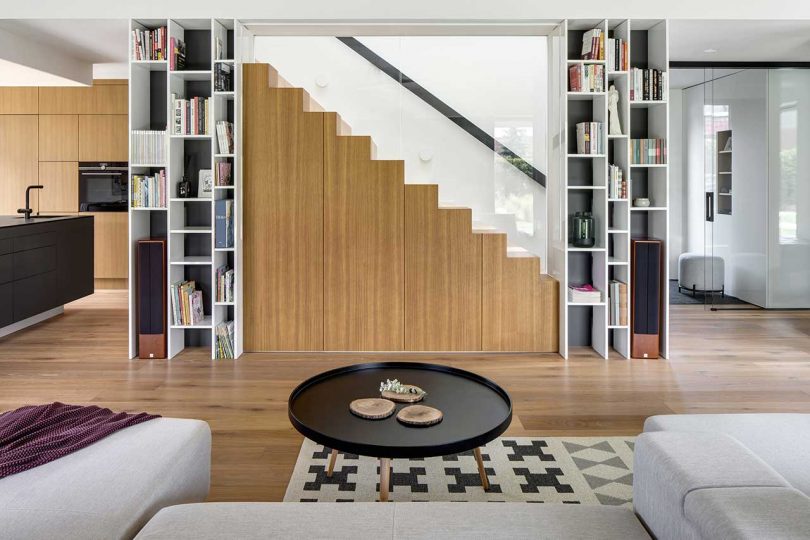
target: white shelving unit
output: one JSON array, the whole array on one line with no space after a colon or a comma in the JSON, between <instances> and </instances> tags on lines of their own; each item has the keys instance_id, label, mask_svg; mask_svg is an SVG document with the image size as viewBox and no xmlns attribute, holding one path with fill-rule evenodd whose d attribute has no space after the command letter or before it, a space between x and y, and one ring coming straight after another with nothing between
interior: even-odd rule
<instances>
[{"instance_id":1,"label":"white shelving unit","mask_svg":"<svg viewBox=\"0 0 810 540\"><path fill-rule=\"evenodd\" d=\"M550 238L550 265L561 279L560 352L567 359L570 347L588 345L606 360L612 351L625 358L630 357L630 325L610 325L609 314L608 285L613 278L628 285L628 323L630 306L630 241L636 237L650 237L664 240L665 261L669 234L668 196L669 180L668 165L636 165L631 162L631 138L662 138L669 141L668 118L669 107L666 101L630 101L630 71L607 71L607 87L615 85L619 93L619 112L622 134L608 136L607 93L569 92L568 67L578 64L606 64L601 60L581 60L582 34L597 27L609 38L619 38L629 43L631 68L654 68L666 72L668 65L668 27L666 21L658 20L566 20L558 29L557 45L550 53L559 59L559 72L551 78L560 85L560 110L551 109L552 125L559 128L559 144L551 146L551 155L559 158L560 187L549 194L549 217L563 221L562 252L554 252L554 238ZM584 121L601 122L607 145L607 155L576 155L575 124ZM576 248L571 243L571 218L577 211L591 211L595 221L596 243L593 248ZM590 283L602 292L601 302L573 303L568 301L568 286L572 283ZM627 199L607 197L608 168L610 164L620 166L627 181ZM664 277L661 355L668 358L669 301L667 264L663 266L666 273ZM649 197L652 204L648 208L632 207L633 197Z\"/></svg>"},{"instance_id":2,"label":"white shelving unit","mask_svg":"<svg viewBox=\"0 0 810 540\"><path fill-rule=\"evenodd\" d=\"M129 214L130 268L130 357L137 356L135 249L137 240L149 238L167 238L167 292L172 283L193 279L203 294L205 319L194 325L175 325L171 313L171 302L167 297L168 357L172 358L188 346L207 347L216 359L216 326L225 321L234 321L234 357L242 354L241 153L241 107L239 90L241 81L240 33L245 31L235 19L160 19L154 20L131 20L131 29L152 29L167 27L167 48L172 37L186 42L186 70L170 70L168 60L130 61L130 130L165 130L166 163L134 164L130 166L130 174L152 173L165 168L167 181L167 208L132 208ZM211 99L207 134L172 134L172 93L179 98L203 97ZM178 198L178 185L186 176L195 191L197 187L199 170L208 169L214 171L219 161L232 162L232 186L215 186L211 198L200 197ZM219 249L215 248L215 202L219 199L234 199L234 247ZM216 270L224 264L235 270L234 302L216 302ZM216 135L215 122L225 120L234 123L234 148L232 153L220 154ZM232 69L232 90L221 92L215 91L214 76L216 63L228 63ZM216 57L218 41L222 45L220 58Z\"/></svg>"}]
</instances>

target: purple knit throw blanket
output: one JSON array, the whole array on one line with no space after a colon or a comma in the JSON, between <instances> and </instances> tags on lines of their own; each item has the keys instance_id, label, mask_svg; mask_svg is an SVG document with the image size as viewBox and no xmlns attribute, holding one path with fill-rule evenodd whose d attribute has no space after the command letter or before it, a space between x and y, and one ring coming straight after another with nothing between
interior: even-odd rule
<instances>
[{"instance_id":1,"label":"purple knit throw blanket","mask_svg":"<svg viewBox=\"0 0 810 540\"><path fill-rule=\"evenodd\" d=\"M86 447L121 429L159 417L145 413L132 414L124 413L114 413L109 409L92 406L78 406L55 402L47 405L26 406L0 414L0 478L34 468Z\"/></svg>"}]
</instances>

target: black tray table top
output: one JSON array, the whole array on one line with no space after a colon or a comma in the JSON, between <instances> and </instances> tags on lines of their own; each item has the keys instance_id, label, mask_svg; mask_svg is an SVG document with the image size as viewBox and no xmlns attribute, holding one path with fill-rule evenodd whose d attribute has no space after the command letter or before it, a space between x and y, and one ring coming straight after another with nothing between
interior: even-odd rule
<instances>
[{"instance_id":1,"label":"black tray table top","mask_svg":"<svg viewBox=\"0 0 810 540\"><path fill-rule=\"evenodd\" d=\"M509 426L512 416L512 404L509 395L494 382L468 371L434 364L403 362L384 362L353 365L325 372L302 382L289 397L289 417L293 425L301 434L329 448L355 454L383 458L411 458L449 455L478 448L500 436ZM438 408L445 415L439 424L424 427L404 425L396 419L396 414L382 420L367 420L350 413L349 405L354 399L379 397L380 383L388 379L397 379L404 384L414 384L428 393L419 404ZM397 403L397 411L411 404Z\"/></svg>"}]
</instances>

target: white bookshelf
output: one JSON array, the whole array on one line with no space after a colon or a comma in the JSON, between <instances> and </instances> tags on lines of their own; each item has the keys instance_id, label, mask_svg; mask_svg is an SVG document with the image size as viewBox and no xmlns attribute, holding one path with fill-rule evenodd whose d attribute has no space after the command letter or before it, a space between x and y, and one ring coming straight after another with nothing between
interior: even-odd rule
<instances>
[{"instance_id":1,"label":"white bookshelf","mask_svg":"<svg viewBox=\"0 0 810 540\"><path fill-rule=\"evenodd\" d=\"M551 110L551 116L559 115L551 124L559 129L559 144L551 147L552 155L559 159L560 186L549 195L550 217L564 222L557 244L563 248L556 253L550 248L550 262L561 279L560 353L567 358L571 347L587 345L607 360L613 351L625 359L630 356L630 325L609 324L608 284L613 278L628 284L628 323L630 306L630 241L636 237L653 237L664 241L664 261L668 260L667 255L669 232L669 174L667 165L636 165L631 162L631 138L663 138L669 142L668 101L630 101L630 90L632 67L646 67L668 71L668 22L660 20L566 20L558 29L556 47L550 53L560 60L556 79L561 95L559 110ZM610 38L619 38L629 43L630 71L612 71L606 66L606 90L612 83L619 92L619 112L622 135L608 135L607 92L569 92L568 69L571 65L606 64L601 60L580 60L582 33L598 27ZM576 155L575 124L582 121L601 122L607 145L607 155ZM594 217L596 242L594 248L576 248L571 243L571 218L577 211L590 211ZM600 302L576 303L568 301L568 284L589 282L603 294ZM610 164L620 166L627 182L627 199L607 197L608 168ZM664 268L663 312L661 335L661 355L668 358L669 301L667 264ZM651 198L651 206L644 208L631 206L634 196Z\"/></svg>"},{"instance_id":2,"label":"white bookshelf","mask_svg":"<svg viewBox=\"0 0 810 540\"><path fill-rule=\"evenodd\" d=\"M137 240L149 238L167 238L167 292L173 283L190 279L197 281L197 288L203 291L204 319L195 325L175 325L171 313L171 301L167 298L168 343L167 348L168 358L172 358L188 347L208 348L212 359L216 357L216 326L225 321L234 321L234 357L240 357L242 350L241 152L241 107L239 90L241 81L240 33L245 30L233 19L155 19L149 20L131 20L131 29L153 29L165 26L168 33L167 48L172 37L185 41L187 64L185 70L170 70L168 60L130 60L130 130L165 130L166 163L131 164L129 174L151 173L166 169L166 208L131 208L129 215L130 269L130 358L137 356L135 253ZM181 98L202 97L211 98L209 123L206 134L172 134L172 93ZM219 199L234 199L234 246L227 248L215 248L215 201ZM215 186L211 198L197 196L198 171L202 169L214 170L219 161L232 162L232 186ZM216 302L216 270L224 264L235 270L234 302ZM234 123L234 147L232 152L221 155L216 135L215 122L225 120ZM232 88L227 91L214 91L215 63L228 63L232 69ZM187 173L194 193L188 198L178 198L178 185ZM216 58L217 41L222 44L222 58Z\"/></svg>"}]
</instances>

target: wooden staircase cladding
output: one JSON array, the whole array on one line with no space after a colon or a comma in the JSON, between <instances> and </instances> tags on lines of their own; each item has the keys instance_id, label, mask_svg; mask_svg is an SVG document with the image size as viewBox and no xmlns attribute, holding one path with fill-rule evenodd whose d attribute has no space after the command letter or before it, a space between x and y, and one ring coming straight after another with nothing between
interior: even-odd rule
<instances>
[{"instance_id":1,"label":"wooden staircase cladding","mask_svg":"<svg viewBox=\"0 0 810 540\"><path fill-rule=\"evenodd\" d=\"M490 230L473 231L471 209L438 207L438 185L404 184L404 161L375 160L376 150L371 137L350 135L350 128L337 113L327 112L301 88L294 88L267 64L245 64L243 71L244 119L244 209L245 349L249 351L498 351L552 352L558 350L558 282L540 272L540 259L523 253L507 253L505 234Z\"/></svg>"}]
</instances>

